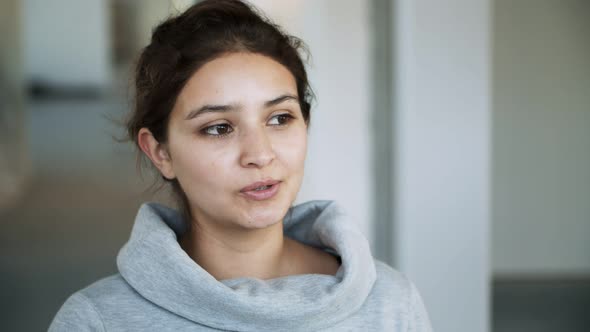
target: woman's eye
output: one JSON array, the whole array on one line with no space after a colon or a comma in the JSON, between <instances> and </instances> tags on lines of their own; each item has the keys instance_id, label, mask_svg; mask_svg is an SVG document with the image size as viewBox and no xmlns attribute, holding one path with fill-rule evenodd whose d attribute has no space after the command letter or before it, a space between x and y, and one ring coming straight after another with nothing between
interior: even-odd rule
<instances>
[{"instance_id":1,"label":"woman's eye","mask_svg":"<svg viewBox=\"0 0 590 332\"><path fill-rule=\"evenodd\" d=\"M293 119L294 119L294 117L287 113L282 113L284 114L280 114L273 116L269 122L270 125L274 125L279 126L287 124L287 123Z\"/></svg>"},{"instance_id":2,"label":"woman's eye","mask_svg":"<svg viewBox=\"0 0 590 332\"><path fill-rule=\"evenodd\" d=\"M217 136L219 137L227 135L233 131L233 130L230 125L226 124L216 124L218 125L213 125L203 129L203 133L207 135L213 136Z\"/></svg>"}]
</instances>

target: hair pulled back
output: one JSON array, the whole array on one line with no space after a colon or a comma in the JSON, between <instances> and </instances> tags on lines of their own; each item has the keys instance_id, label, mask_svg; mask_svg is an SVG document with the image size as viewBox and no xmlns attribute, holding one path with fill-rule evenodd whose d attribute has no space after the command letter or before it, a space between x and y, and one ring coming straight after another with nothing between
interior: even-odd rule
<instances>
[{"instance_id":1,"label":"hair pulled back","mask_svg":"<svg viewBox=\"0 0 590 332\"><path fill-rule=\"evenodd\" d=\"M310 105L313 95L309 85L306 70L299 52L307 53L304 43L299 39L285 33L276 25L248 4L237 0L204 0L192 6L180 15L167 19L156 27L153 31L150 44L142 50L137 63L135 73L135 91L134 106L126 125L128 138L139 148L138 135L141 128L148 128L158 143L167 143L169 118L178 96L190 77L201 67L208 62L227 53L242 52L256 53L270 57L287 68L295 78L300 106L304 120L309 125ZM187 198L176 179L171 181L173 190L181 201L179 205L186 217L190 217Z\"/></svg>"}]
</instances>

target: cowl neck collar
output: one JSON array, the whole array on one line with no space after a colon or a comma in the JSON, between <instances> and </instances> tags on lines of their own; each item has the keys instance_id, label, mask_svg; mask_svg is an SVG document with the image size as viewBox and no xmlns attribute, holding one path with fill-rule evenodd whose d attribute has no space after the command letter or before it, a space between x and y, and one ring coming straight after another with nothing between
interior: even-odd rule
<instances>
[{"instance_id":1,"label":"cowl neck collar","mask_svg":"<svg viewBox=\"0 0 590 332\"><path fill-rule=\"evenodd\" d=\"M341 257L342 264L336 275L304 274L265 280L253 278L239 278L219 281L193 261L179 245L177 237L187 230L178 212L157 203L145 203L140 207L129 240L118 254L117 265L121 275L139 294L156 305L185 318L209 327L225 330L258 331L295 330L299 329L314 330L325 328L344 320L359 309L369 294L376 278L375 266L367 241L356 224L345 215L340 207L332 201L310 201L291 208L283 221L285 235L300 242L332 252Z\"/></svg>"}]
</instances>

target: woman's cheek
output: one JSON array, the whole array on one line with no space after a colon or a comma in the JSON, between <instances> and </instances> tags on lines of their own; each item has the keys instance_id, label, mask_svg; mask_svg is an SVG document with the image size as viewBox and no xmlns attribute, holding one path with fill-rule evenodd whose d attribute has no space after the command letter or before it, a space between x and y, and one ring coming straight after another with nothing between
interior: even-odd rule
<instances>
[{"instance_id":1,"label":"woman's cheek","mask_svg":"<svg viewBox=\"0 0 590 332\"><path fill-rule=\"evenodd\" d=\"M281 145L285 147L285 157L289 162L291 167L301 167L304 162L306 156L307 150L307 136L305 130L300 130L292 132L292 134L286 137L285 142Z\"/></svg>"},{"instance_id":2,"label":"woman's cheek","mask_svg":"<svg viewBox=\"0 0 590 332\"><path fill-rule=\"evenodd\" d=\"M188 146L180 151L181 157L180 163L177 162L178 174L184 177L185 182L198 183L212 175L211 172L215 170L215 160L208 151L204 151L201 146L193 147Z\"/></svg>"}]
</instances>

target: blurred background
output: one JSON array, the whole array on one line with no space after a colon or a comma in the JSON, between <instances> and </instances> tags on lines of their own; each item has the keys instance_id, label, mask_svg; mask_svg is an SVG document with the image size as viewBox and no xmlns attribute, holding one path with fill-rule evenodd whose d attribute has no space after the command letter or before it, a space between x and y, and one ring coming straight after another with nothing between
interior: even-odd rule
<instances>
[{"instance_id":1,"label":"blurred background","mask_svg":"<svg viewBox=\"0 0 590 332\"><path fill-rule=\"evenodd\" d=\"M590 58L590 2L585 0L321 0L251 1L290 32L305 39L311 50L309 73L318 98L313 108L306 176L298 200L331 199L339 201L358 222L369 239L375 255L410 276L420 290L436 331L590 331ZM153 25L195 3L190 0L0 0L0 331L44 331L67 296L96 280L116 272L115 255L128 238L138 205L147 200L168 202L166 192L150 193L151 174L138 175L133 146L113 140L125 134L116 121L124 118L131 106L131 75L138 52L148 43Z\"/></svg>"}]
</instances>

